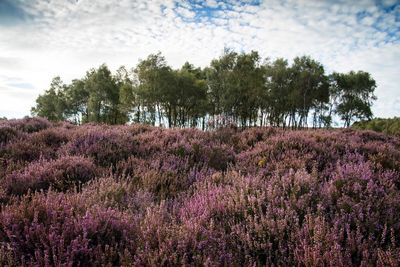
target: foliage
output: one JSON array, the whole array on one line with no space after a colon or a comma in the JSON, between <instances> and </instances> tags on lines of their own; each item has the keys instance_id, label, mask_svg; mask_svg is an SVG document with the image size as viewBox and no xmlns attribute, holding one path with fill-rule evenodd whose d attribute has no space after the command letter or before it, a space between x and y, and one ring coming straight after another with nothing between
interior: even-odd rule
<instances>
[{"instance_id":1,"label":"foliage","mask_svg":"<svg viewBox=\"0 0 400 267\"><path fill-rule=\"evenodd\" d=\"M55 77L52 81L48 90L46 90L44 94L39 96L36 100L36 106L32 108L32 114L37 116L44 117L52 121L58 121L63 119L65 115L66 107L66 100L65 93L66 85L62 81L60 77Z\"/></svg>"},{"instance_id":2,"label":"foliage","mask_svg":"<svg viewBox=\"0 0 400 267\"><path fill-rule=\"evenodd\" d=\"M353 118L362 119L372 119L372 113L371 108L373 100L376 100L376 96L373 94L376 87L376 83L369 73L361 71L356 72L352 71L346 74L333 73L335 92L339 100L339 103L337 107L337 114L345 121L345 126L349 127Z\"/></svg>"},{"instance_id":3,"label":"foliage","mask_svg":"<svg viewBox=\"0 0 400 267\"><path fill-rule=\"evenodd\" d=\"M334 117L341 118L347 127L355 119L368 119L372 117L371 106L376 98L373 94L376 86L374 79L366 72L361 71L355 72L326 74L322 64L308 56L296 57L290 65L286 59L279 58L271 62L267 59L263 60L256 51L238 53L227 49L220 57L212 60L206 68L197 68L188 62L178 69L171 68L161 53L151 54L145 59L139 61L136 67L129 71L122 65L114 75L105 64L96 69L89 70L84 78L73 80L71 84L63 84L59 77L55 77L48 90L38 97L32 111L34 115L46 117L51 121L69 120L77 124L89 122L98 122L110 124L123 124L130 121L168 127L194 127L212 129L231 124L242 127L251 126L279 126L296 128L309 127L318 128L331 126ZM220 122L221 117L226 118Z\"/></svg>"},{"instance_id":4,"label":"foliage","mask_svg":"<svg viewBox=\"0 0 400 267\"><path fill-rule=\"evenodd\" d=\"M400 118L394 117L396 118L389 118L385 119L381 118L377 118L367 121L361 121L357 122L352 125L352 128L366 130L371 130L388 134L395 135L399 135L400 137Z\"/></svg>"},{"instance_id":5,"label":"foliage","mask_svg":"<svg viewBox=\"0 0 400 267\"><path fill-rule=\"evenodd\" d=\"M1 122L9 137L0 147L1 158L0 187L0 266L204 266L400 266L400 137L377 132L349 129L292 131L279 128L259 127L250 128L222 127L214 131L203 131L196 129L166 129L143 125L112 126L89 124L75 127L67 124L55 124L40 120L46 128L36 132L26 132L33 120L24 119ZM23 147L33 148L22 154Z\"/></svg>"}]
</instances>

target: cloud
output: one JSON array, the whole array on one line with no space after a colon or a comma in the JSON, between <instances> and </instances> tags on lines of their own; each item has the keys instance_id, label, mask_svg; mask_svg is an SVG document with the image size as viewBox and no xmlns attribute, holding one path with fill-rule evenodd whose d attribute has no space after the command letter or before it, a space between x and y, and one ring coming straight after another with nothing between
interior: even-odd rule
<instances>
[{"instance_id":1,"label":"cloud","mask_svg":"<svg viewBox=\"0 0 400 267\"><path fill-rule=\"evenodd\" d=\"M0 75L0 117L6 116L7 117L23 117L29 114L30 107L33 102L32 101L37 93L33 90L34 86L30 83L25 80L18 77L12 77L4 75Z\"/></svg>"},{"instance_id":2,"label":"cloud","mask_svg":"<svg viewBox=\"0 0 400 267\"><path fill-rule=\"evenodd\" d=\"M179 6L175 9L175 13L176 12L178 16L181 16L188 19L193 19L196 15L197 14L189 9Z\"/></svg>"},{"instance_id":3,"label":"cloud","mask_svg":"<svg viewBox=\"0 0 400 267\"><path fill-rule=\"evenodd\" d=\"M213 8L217 8L219 7L219 3L215 0L207 0L205 1L207 6Z\"/></svg>"},{"instance_id":4,"label":"cloud","mask_svg":"<svg viewBox=\"0 0 400 267\"><path fill-rule=\"evenodd\" d=\"M377 94L379 99L373 109L378 116L399 116L398 102L400 98L400 89L396 82L396 67L400 60L400 22L399 18L400 6L394 1L375 2L374 0L346 1L288 0L250 1L192 1L160 0L148 1L56 0L43 1L3 0L9 7L7 13L9 23L3 23L0 18L0 73L9 77L19 77L19 84L28 83L35 87L28 93L21 93L27 90L0 80L0 116L17 116L28 113L36 97L48 87L53 76L60 75L66 83L75 78L84 76L87 69L106 63L114 70L122 64L132 68L140 58L145 58L148 54L161 51L173 67L178 67L188 60L195 65L206 66L212 58L218 57L226 46L242 51L258 50L263 57L285 57L291 59L298 55L308 54L322 62L328 71L347 71L351 69L369 70L378 83ZM14 90L23 98L18 112L6 103L16 100Z\"/></svg>"}]
</instances>

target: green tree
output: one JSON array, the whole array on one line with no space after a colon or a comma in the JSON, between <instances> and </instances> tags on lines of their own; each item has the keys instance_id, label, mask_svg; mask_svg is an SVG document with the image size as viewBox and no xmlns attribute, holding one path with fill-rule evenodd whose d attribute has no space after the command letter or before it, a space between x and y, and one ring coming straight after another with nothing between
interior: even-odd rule
<instances>
[{"instance_id":1,"label":"green tree","mask_svg":"<svg viewBox=\"0 0 400 267\"><path fill-rule=\"evenodd\" d=\"M65 112L67 104L66 105L65 95L66 85L62 81L60 77L55 77L52 81L49 89L44 92L44 94L40 95L36 100L36 106L31 109L31 113L36 116L44 117L52 121L58 121L65 120L66 116Z\"/></svg>"},{"instance_id":2,"label":"green tree","mask_svg":"<svg viewBox=\"0 0 400 267\"><path fill-rule=\"evenodd\" d=\"M263 100L262 108L268 116L268 119L271 125L278 126L285 126L286 119L290 112L290 89L290 84L291 72L288 63L288 61L282 58L279 58L270 64L268 62L263 66L265 66L266 78L266 85L265 92L262 98Z\"/></svg>"},{"instance_id":3,"label":"green tree","mask_svg":"<svg viewBox=\"0 0 400 267\"><path fill-rule=\"evenodd\" d=\"M231 87L232 77L232 73L236 63L237 53L234 52L227 49L225 49L223 54L220 58L212 60L209 68L205 70L207 79L209 104L210 104L210 111L209 109L210 116L214 118L217 115L223 115L229 117L233 116L233 102L231 97L229 93L229 88Z\"/></svg>"},{"instance_id":4,"label":"green tree","mask_svg":"<svg viewBox=\"0 0 400 267\"><path fill-rule=\"evenodd\" d=\"M308 117L310 110L317 107L321 107L321 103L327 103L329 99L329 92L328 79L324 71L323 65L307 56L303 56L301 57L296 57L291 68L292 73L291 82L291 89L290 100L292 105L291 109L291 120L295 127L302 127L308 125ZM297 111L298 117L297 121L294 115Z\"/></svg>"},{"instance_id":5,"label":"green tree","mask_svg":"<svg viewBox=\"0 0 400 267\"><path fill-rule=\"evenodd\" d=\"M98 122L102 122L112 124L116 124L126 122L126 117L119 110L120 99L118 86L115 80L107 66L104 64L97 69L90 70L87 74L84 89L89 92L88 107L89 121Z\"/></svg>"},{"instance_id":6,"label":"green tree","mask_svg":"<svg viewBox=\"0 0 400 267\"><path fill-rule=\"evenodd\" d=\"M81 122L85 122L89 121L88 114L88 107L87 107L89 96L89 92L85 86L85 80L79 79L74 79L71 84L67 86L66 93L65 97L66 97L67 108L66 112L69 118L71 118L76 124L80 124Z\"/></svg>"},{"instance_id":7,"label":"green tree","mask_svg":"<svg viewBox=\"0 0 400 267\"><path fill-rule=\"evenodd\" d=\"M136 93L141 100L138 112L140 112L138 116L142 118L142 122L154 124L156 123L156 119L158 119L159 124L162 124L163 112L162 108L163 98L170 89L171 88L172 74L172 70L167 64L165 59L160 53L148 55L147 59L140 61L135 69L136 78L138 83L136 90Z\"/></svg>"},{"instance_id":8,"label":"green tree","mask_svg":"<svg viewBox=\"0 0 400 267\"><path fill-rule=\"evenodd\" d=\"M136 104L136 100L134 87L133 80L130 74L124 66L121 66L117 71L115 78L117 86L119 89L119 104L118 108L121 116L120 120L125 122L130 120L130 114L134 111Z\"/></svg>"},{"instance_id":9,"label":"green tree","mask_svg":"<svg viewBox=\"0 0 400 267\"><path fill-rule=\"evenodd\" d=\"M344 122L344 127L349 127L354 119L358 119L360 120L373 118L371 108L373 101L377 99L374 93L376 87L376 83L369 73L362 71L355 72L351 71L348 73L333 73L334 85L337 91L338 99L338 103L336 107L336 112Z\"/></svg>"},{"instance_id":10,"label":"green tree","mask_svg":"<svg viewBox=\"0 0 400 267\"><path fill-rule=\"evenodd\" d=\"M236 120L239 119L241 126L251 126L256 124L258 119L258 114L260 107L259 97L264 90L265 82L265 73L260 63L261 58L257 52L252 51L249 53L244 53L237 55L235 65L232 72L230 86L228 89L227 99L231 101L230 105L233 109L233 113Z\"/></svg>"},{"instance_id":11,"label":"green tree","mask_svg":"<svg viewBox=\"0 0 400 267\"><path fill-rule=\"evenodd\" d=\"M293 64L289 65L287 60L279 58L272 62L267 59L262 63L259 55L255 50L248 53L237 53L226 48L220 57L212 60L209 66L203 69L198 68L187 62L179 69L172 69L161 54L152 54L137 64L136 68L130 72L124 67L120 67L113 75L105 64L96 69L89 70L84 78L74 80L68 85L63 84L59 77L54 78L49 89L37 98L35 107L32 108L32 114L46 117L54 121L67 119L76 123L97 122L112 124L120 124L129 121L162 125L170 127L201 127L205 130L207 122L217 122L209 125L219 127L231 122L241 126L268 125L298 128L308 126L311 113L313 127L330 126L336 113L348 127L354 119L368 119L372 118L371 105L376 98L373 93L376 86L375 82L367 72L334 73L327 76L321 63L307 56L294 58Z\"/></svg>"},{"instance_id":12,"label":"green tree","mask_svg":"<svg viewBox=\"0 0 400 267\"><path fill-rule=\"evenodd\" d=\"M187 126L197 126L199 119L203 116L205 116L205 110L204 110L207 100L207 89L205 80L201 79L202 73L200 69L196 69L190 64L186 62L179 71L175 71L176 81L176 88L172 91L171 98L175 98L177 100L172 102L176 104L177 110L174 111L174 125L178 120L178 125L182 127Z\"/></svg>"}]
</instances>

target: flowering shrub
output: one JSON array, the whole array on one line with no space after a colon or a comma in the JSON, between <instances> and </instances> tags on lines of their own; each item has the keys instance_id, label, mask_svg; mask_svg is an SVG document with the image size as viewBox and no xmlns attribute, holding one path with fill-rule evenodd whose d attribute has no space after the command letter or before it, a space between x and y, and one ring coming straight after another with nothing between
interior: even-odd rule
<instances>
[{"instance_id":1,"label":"flowering shrub","mask_svg":"<svg viewBox=\"0 0 400 267\"><path fill-rule=\"evenodd\" d=\"M2 125L11 127L23 132L31 133L40 131L47 128L51 127L51 123L46 120L46 119L38 117L30 118L31 117L26 117L22 119L1 120L0 122L0 126L3 126Z\"/></svg>"},{"instance_id":2,"label":"flowering shrub","mask_svg":"<svg viewBox=\"0 0 400 267\"><path fill-rule=\"evenodd\" d=\"M0 234L0 266L175 266L179 265L216 266L400 266L400 141L398 137L368 131L346 130L307 130L295 131L272 128L219 128L206 132L195 129L165 129L142 125L120 126L51 124L45 121L40 131L27 131L23 124L34 123L26 119L17 122L1 122L0 131L5 128L0 147Z\"/></svg>"},{"instance_id":3,"label":"flowering shrub","mask_svg":"<svg viewBox=\"0 0 400 267\"><path fill-rule=\"evenodd\" d=\"M152 193L156 197L159 199L163 199L176 196L181 192L186 190L196 181L202 179L214 171L214 170L203 167L199 164L195 165L191 165L189 157L182 157L165 153L161 154L148 160L131 157L127 160L118 164L116 173L121 177L126 177L130 184L138 188L140 188Z\"/></svg>"},{"instance_id":4,"label":"flowering shrub","mask_svg":"<svg viewBox=\"0 0 400 267\"><path fill-rule=\"evenodd\" d=\"M216 170L226 170L229 164L233 163L235 160L235 155L233 147L230 144L226 144L216 139L213 134L200 131L196 129L185 129L181 130L173 129L159 129L135 136L136 143L138 144L137 152L137 156L141 158L149 158L155 155L157 158L161 154L171 154L183 158L187 158L191 166L198 165L214 168Z\"/></svg>"},{"instance_id":5,"label":"flowering shrub","mask_svg":"<svg viewBox=\"0 0 400 267\"><path fill-rule=\"evenodd\" d=\"M127 158L136 151L134 151L135 144L131 134L124 129L111 129L105 126L102 127L98 126L90 126L86 129L82 129L82 128L75 132L70 142L63 147L60 151L63 153L74 155L81 155L93 158L98 165L105 166L115 165L119 161Z\"/></svg>"},{"instance_id":6,"label":"flowering shrub","mask_svg":"<svg viewBox=\"0 0 400 267\"><path fill-rule=\"evenodd\" d=\"M46 190L51 186L58 191L65 191L70 188L93 179L96 174L96 168L91 160L81 157L68 157L63 157L53 161L40 161L32 163L22 170L14 172L4 178L3 186L8 194L19 195L26 194L29 190L33 191Z\"/></svg>"},{"instance_id":7,"label":"flowering shrub","mask_svg":"<svg viewBox=\"0 0 400 267\"><path fill-rule=\"evenodd\" d=\"M4 208L0 215L0 262L2 266L13 264L20 266L120 266L131 257L129 251L134 251L135 224L134 219L127 215L111 209L106 209L96 206L88 209L84 205L83 200L78 197L51 192L47 194L34 195L32 199L24 198L17 204Z\"/></svg>"},{"instance_id":8,"label":"flowering shrub","mask_svg":"<svg viewBox=\"0 0 400 267\"><path fill-rule=\"evenodd\" d=\"M4 146L0 148L0 157L23 162L28 163L41 158L49 159L53 159L57 157L57 151L61 146L69 141L69 133L65 129L56 127L58 128L51 128L43 130L39 132L35 132L28 135L22 135L18 138L13 138L13 142L9 142Z\"/></svg>"},{"instance_id":9,"label":"flowering shrub","mask_svg":"<svg viewBox=\"0 0 400 267\"><path fill-rule=\"evenodd\" d=\"M1 126L0 124L0 144L4 144L9 142L10 141L14 138L18 136L19 134L18 130L9 126Z\"/></svg>"}]
</instances>

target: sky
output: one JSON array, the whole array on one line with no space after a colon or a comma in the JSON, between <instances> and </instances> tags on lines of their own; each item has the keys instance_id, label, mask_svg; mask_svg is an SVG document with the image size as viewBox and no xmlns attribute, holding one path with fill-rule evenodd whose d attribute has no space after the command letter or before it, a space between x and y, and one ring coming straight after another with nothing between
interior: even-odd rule
<instances>
[{"instance_id":1,"label":"sky","mask_svg":"<svg viewBox=\"0 0 400 267\"><path fill-rule=\"evenodd\" d=\"M297 56L308 55L322 63L328 73L361 70L369 72L377 83L376 94L378 98L373 107L374 115L378 117L400 116L400 0L337 0L244 0L206 1L150 0L0 0L0 117L19 118L30 114L30 109L35 103L35 99L48 88L53 77L58 76L67 84L74 78L82 78L89 69L105 63L114 71L121 65L134 67L140 59L145 59L149 54L161 52L172 67L179 68L186 60L197 66L206 67L211 59L221 56L225 46L240 52L258 51L262 57L273 59L281 56L290 60Z\"/></svg>"}]
</instances>

